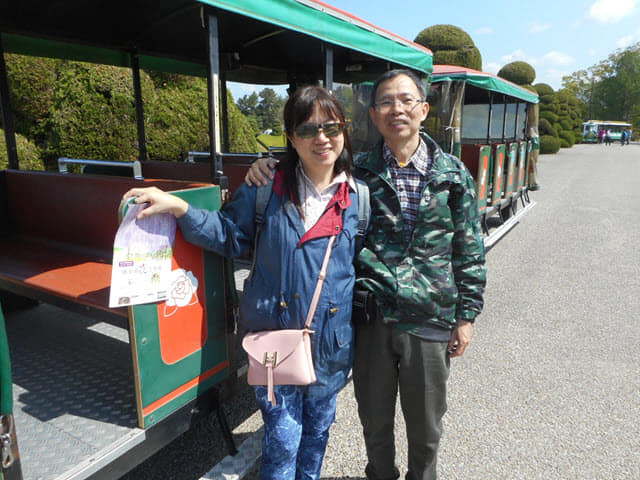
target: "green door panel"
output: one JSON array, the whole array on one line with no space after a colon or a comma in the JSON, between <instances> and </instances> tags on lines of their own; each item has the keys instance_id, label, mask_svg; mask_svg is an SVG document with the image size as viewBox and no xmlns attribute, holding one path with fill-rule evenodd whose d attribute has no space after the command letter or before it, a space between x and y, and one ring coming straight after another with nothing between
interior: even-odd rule
<instances>
[{"instance_id":1,"label":"green door panel","mask_svg":"<svg viewBox=\"0 0 640 480\"><path fill-rule=\"evenodd\" d=\"M186 242L178 229L175 239L172 262L172 275L169 298L163 302L133 306L129 309L131 342L133 351L139 424L141 428L145 428L161 420L228 376L229 366L227 351L224 288L224 267L223 258ZM217 186L172 192L195 207L213 210L220 210L220 192Z\"/></svg>"}]
</instances>

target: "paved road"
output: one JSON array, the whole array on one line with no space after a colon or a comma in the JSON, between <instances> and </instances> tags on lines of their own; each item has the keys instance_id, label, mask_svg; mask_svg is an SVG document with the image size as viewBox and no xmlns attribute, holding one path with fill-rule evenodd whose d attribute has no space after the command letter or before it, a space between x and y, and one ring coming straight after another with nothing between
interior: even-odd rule
<instances>
[{"instance_id":1,"label":"paved road","mask_svg":"<svg viewBox=\"0 0 640 480\"><path fill-rule=\"evenodd\" d=\"M439 468L441 478L470 480L535 479L556 479L603 480L640 479L640 200L640 145L620 146L578 145L552 156L540 156L539 169L541 190L530 195L537 203L516 228L488 253L489 272L485 311L477 321L472 344L465 356L453 362L449 402ZM325 479L362 478L365 461L351 387L340 395L339 417L333 430L323 473ZM400 463L406 466L406 446L403 427L397 429L397 449Z\"/></svg>"},{"instance_id":2,"label":"paved road","mask_svg":"<svg viewBox=\"0 0 640 480\"><path fill-rule=\"evenodd\" d=\"M486 480L565 480L603 480L640 479L640 218L640 145L620 146L578 145L551 156L541 156L538 169L542 190L530 194L537 204L510 233L488 253L489 272L485 311L478 320L471 346L463 358L454 361L450 383L449 410L446 416L439 468L441 479ZM340 393L337 419L332 429L322 479L362 479L366 460L351 383ZM205 429L186 437L184 442L164 450L152 460L167 475L159 477L142 467L133 478L198 478L185 472L185 465L206 459L211 464L213 447L203 447L215 433ZM229 411L240 442L261 425L250 395L235 403ZM404 427L398 415L397 441L398 463L406 466ZM258 478L255 468L244 477L252 480Z\"/></svg>"}]
</instances>

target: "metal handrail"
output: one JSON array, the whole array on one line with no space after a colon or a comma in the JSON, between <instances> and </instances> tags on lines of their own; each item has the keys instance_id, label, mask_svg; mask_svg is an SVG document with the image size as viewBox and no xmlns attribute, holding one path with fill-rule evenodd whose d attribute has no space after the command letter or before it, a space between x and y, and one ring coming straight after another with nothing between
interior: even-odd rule
<instances>
[{"instance_id":1,"label":"metal handrail","mask_svg":"<svg viewBox=\"0 0 640 480\"><path fill-rule=\"evenodd\" d=\"M71 164L82 165L110 166L115 167L127 167L132 169L133 174L133 178L141 180L143 178L141 168L141 163L137 160L132 162L99 160L83 159L75 159L64 157L60 157L58 160L58 169L60 173L68 173L67 165Z\"/></svg>"}]
</instances>

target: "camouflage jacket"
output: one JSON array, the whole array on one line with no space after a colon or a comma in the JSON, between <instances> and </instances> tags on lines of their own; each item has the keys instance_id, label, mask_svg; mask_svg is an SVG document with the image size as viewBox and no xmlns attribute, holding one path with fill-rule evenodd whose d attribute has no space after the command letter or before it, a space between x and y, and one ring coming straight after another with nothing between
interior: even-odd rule
<instances>
[{"instance_id":1,"label":"camouflage jacket","mask_svg":"<svg viewBox=\"0 0 640 480\"><path fill-rule=\"evenodd\" d=\"M382 157L381 143L371 152L361 155L356 161L356 176L366 181L370 188L371 206L371 221L363 247L356 259L357 287L373 291L382 307L385 322L394 323L427 324L453 330L457 318L473 321L482 309L486 274L483 242L477 209L474 181L465 166L455 157L444 153L431 138L423 134L422 138L427 145L432 161L429 177L421 198L415 227L408 245L405 239L401 206L388 169Z\"/></svg>"}]
</instances>

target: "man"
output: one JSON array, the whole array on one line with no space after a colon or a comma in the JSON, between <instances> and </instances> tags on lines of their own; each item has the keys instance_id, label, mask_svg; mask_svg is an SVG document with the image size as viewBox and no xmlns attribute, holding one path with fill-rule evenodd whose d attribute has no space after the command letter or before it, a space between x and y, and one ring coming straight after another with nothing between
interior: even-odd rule
<instances>
[{"instance_id":1,"label":"man","mask_svg":"<svg viewBox=\"0 0 640 480\"><path fill-rule=\"evenodd\" d=\"M407 480L429 480L437 478L436 467L437 452L442 430L442 418L446 410L446 384L449 373L449 359L463 355L471 339L473 321L482 309L485 282L484 251L472 177L462 163L453 156L445 154L435 142L419 130L429 111L424 84L418 76L407 70L393 70L382 75L374 86L369 114L384 139L374 149L356 160L356 176L366 181L370 189L371 221L363 247L355 259L357 277L356 288L374 295L377 308L369 312L370 322L356 324L356 355L353 370L354 386L368 454L367 476L369 480L398 479L399 471L395 464L394 429L395 408L398 391L406 424L409 450ZM251 174L248 179L261 183L261 176ZM257 174L259 165L251 171Z\"/></svg>"},{"instance_id":2,"label":"man","mask_svg":"<svg viewBox=\"0 0 640 480\"><path fill-rule=\"evenodd\" d=\"M443 152L434 141L419 130L429 111L424 85L416 75L406 70L394 70L383 74L374 86L369 114L383 137L383 142L356 161L357 175L369 184L372 216L365 243L355 262L357 275L356 287L373 292L379 305L379 314L370 322L356 325L356 355L353 373L354 385L368 453L367 478L371 480L397 479L400 473L395 465L394 430L395 403L398 389L406 424L409 450L407 480L435 479L437 451L442 430L442 418L446 410L446 383L449 373L449 358L462 356L470 342L473 322L482 309L485 281L484 250L477 210L473 179L459 160Z\"/></svg>"}]
</instances>

